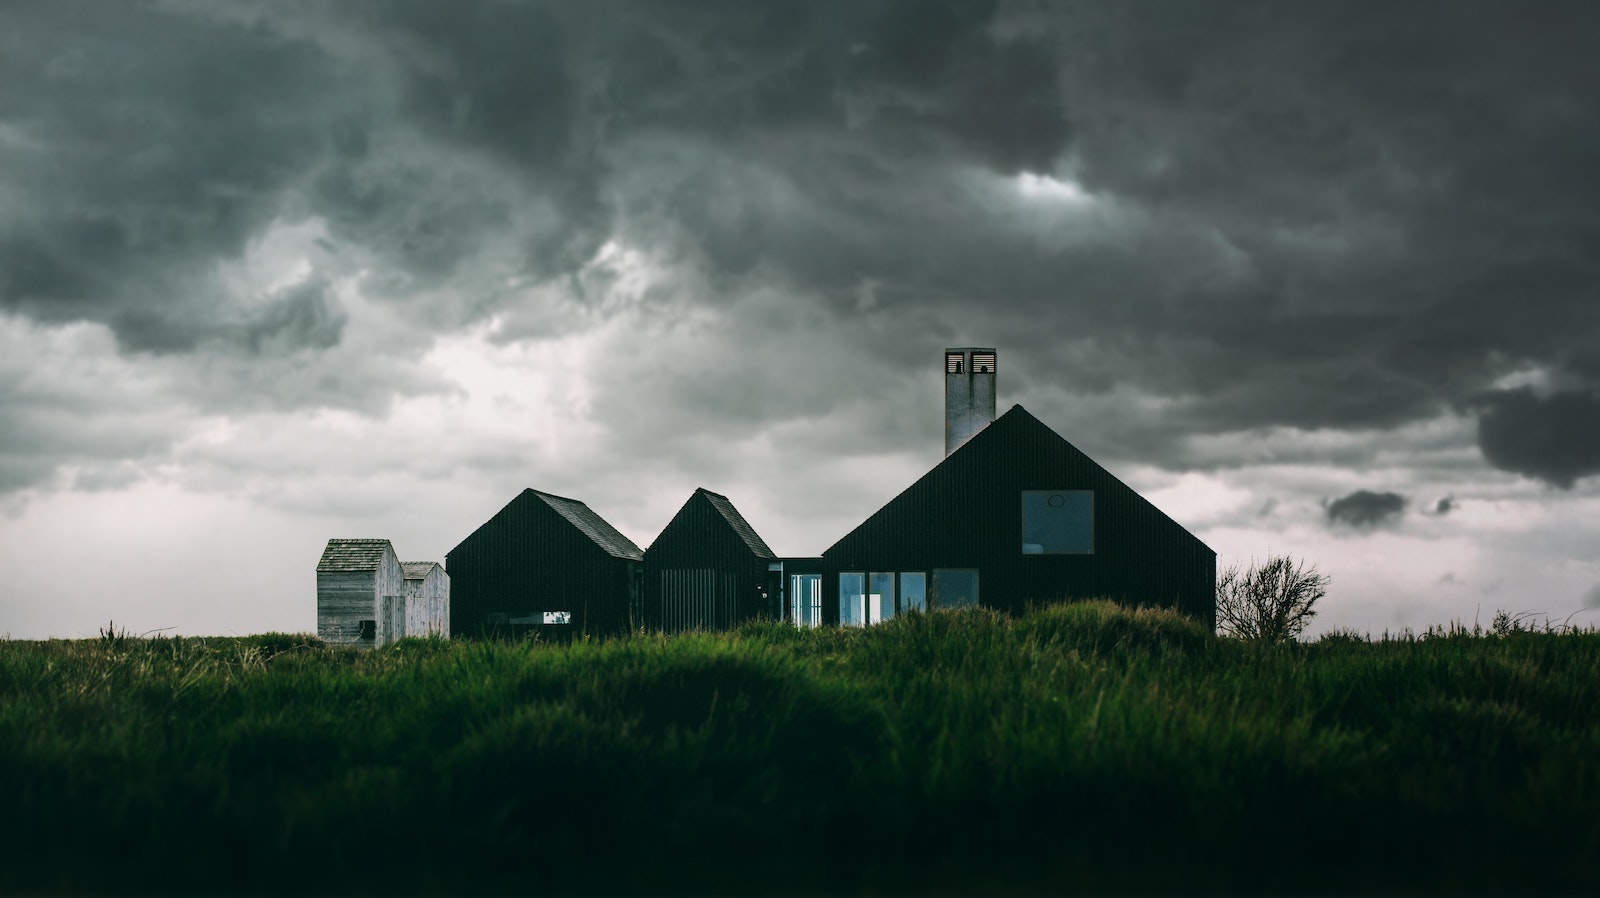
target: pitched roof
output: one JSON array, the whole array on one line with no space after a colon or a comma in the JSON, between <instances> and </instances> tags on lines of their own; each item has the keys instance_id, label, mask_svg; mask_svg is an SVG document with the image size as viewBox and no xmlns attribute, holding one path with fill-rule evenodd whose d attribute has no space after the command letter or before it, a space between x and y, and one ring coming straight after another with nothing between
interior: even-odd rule
<instances>
[{"instance_id":1,"label":"pitched roof","mask_svg":"<svg viewBox=\"0 0 1600 898\"><path fill-rule=\"evenodd\" d=\"M439 566L438 562L426 561L428 562L401 562L405 580L424 580L431 573L432 569Z\"/></svg>"},{"instance_id":2,"label":"pitched roof","mask_svg":"<svg viewBox=\"0 0 1600 898\"><path fill-rule=\"evenodd\" d=\"M760 536L726 497L698 487L697 493L702 494L725 520L750 550L759 557L772 558L777 557Z\"/></svg>"},{"instance_id":3,"label":"pitched roof","mask_svg":"<svg viewBox=\"0 0 1600 898\"><path fill-rule=\"evenodd\" d=\"M358 571L375 570L380 566L386 550L392 553L391 542L386 539L330 539L318 564L317 571Z\"/></svg>"},{"instance_id":4,"label":"pitched roof","mask_svg":"<svg viewBox=\"0 0 1600 898\"><path fill-rule=\"evenodd\" d=\"M916 496L929 496L934 484L942 479L948 482L952 476L969 478L970 474L954 473L982 459L992 466L996 459L1007 459L1019 464L1043 457L1068 458L1082 470L1087 479L1121 490L1197 544L1212 552L1201 540L1067 440L1018 404L981 429L912 484L823 552L824 558L833 558L847 545L869 530L894 508Z\"/></svg>"},{"instance_id":5,"label":"pitched roof","mask_svg":"<svg viewBox=\"0 0 1600 898\"><path fill-rule=\"evenodd\" d=\"M635 544L582 502L530 489L532 493L572 524L599 547L614 557L638 561L643 560L643 551Z\"/></svg>"}]
</instances>

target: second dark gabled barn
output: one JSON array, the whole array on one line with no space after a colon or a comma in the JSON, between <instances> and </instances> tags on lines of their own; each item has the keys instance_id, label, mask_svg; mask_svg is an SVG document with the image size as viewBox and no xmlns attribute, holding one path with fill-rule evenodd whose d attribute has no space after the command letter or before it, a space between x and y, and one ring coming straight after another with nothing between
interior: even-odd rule
<instances>
[{"instance_id":1,"label":"second dark gabled barn","mask_svg":"<svg viewBox=\"0 0 1600 898\"><path fill-rule=\"evenodd\" d=\"M776 558L770 548L726 497L701 488L694 493L644 554L646 625L669 633L698 629L725 629L770 611L768 597L775 594L777 574L770 570Z\"/></svg>"},{"instance_id":2,"label":"second dark gabled barn","mask_svg":"<svg viewBox=\"0 0 1600 898\"><path fill-rule=\"evenodd\" d=\"M453 635L539 631L554 637L569 633L610 634L636 628L643 553L635 544L581 501L527 489L445 555L451 590L450 625Z\"/></svg>"}]
</instances>

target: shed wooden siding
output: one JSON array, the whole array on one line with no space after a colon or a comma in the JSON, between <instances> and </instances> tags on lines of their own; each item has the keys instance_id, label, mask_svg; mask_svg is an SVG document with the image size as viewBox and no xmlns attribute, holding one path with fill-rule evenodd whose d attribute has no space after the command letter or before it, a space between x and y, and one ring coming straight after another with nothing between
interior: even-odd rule
<instances>
[{"instance_id":1,"label":"shed wooden siding","mask_svg":"<svg viewBox=\"0 0 1600 898\"><path fill-rule=\"evenodd\" d=\"M776 577L769 577L768 565L777 557L727 498L702 488L695 491L644 554L646 626L668 632L698 629L727 629L753 618L771 613L772 601L768 593L776 588Z\"/></svg>"},{"instance_id":2,"label":"shed wooden siding","mask_svg":"<svg viewBox=\"0 0 1600 898\"><path fill-rule=\"evenodd\" d=\"M581 503L529 489L520 494L447 554L445 564L450 580L450 628L455 636L476 636L490 632L487 615L568 611L572 622L550 633L618 633L632 628L637 613L642 552ZM565 503L566 514L556 509L549 500Z\"/></svg>"},{"instance_id":3,"label":"shed wooden siding","mask_svg":"<svg viewBox=\"0 0 1600 898\"><path fill-rule=\"evenodd\" d=\"M979 569L981 604L1015 612L1030 602L1105 597L1132 604L1152 604L1172 607L1214 628L1215 552L1177 523L1022 408L1015 406L822 554L830 571L898 572L956 568ZM1093 490L1094 552L1081 555L1022 555L1021 493L1026 490ZM837 621L837 584L829 583L834 599L824 610L830 619Z\"/></svg>"},{"instance_id":4,"label":"shed wooden siding","mask_svg":"<svg viewBox=\"0 0 1600 898\"><path fill-rule=\"evenodd\" d=\"M385 596L403 596L405 592L404 572L389 541L370 539L330 539L317 571L318 637L330 643L372 646L379 640L360 640L360 620L379 620L381 599Z\"/></svg>"},{"instance_id":5,"label":"shed wooden siding","mask_svg":"<svg viewBox=\"0 0 1600 898\"><path fill-rule=\"evenodd\" d=\"M402 562L406 575L406 595L403 636L421 636L436 635L447 638L450 634L449 615L449 579L442 565L435 562Z\"/></svg>"}]
</instances>

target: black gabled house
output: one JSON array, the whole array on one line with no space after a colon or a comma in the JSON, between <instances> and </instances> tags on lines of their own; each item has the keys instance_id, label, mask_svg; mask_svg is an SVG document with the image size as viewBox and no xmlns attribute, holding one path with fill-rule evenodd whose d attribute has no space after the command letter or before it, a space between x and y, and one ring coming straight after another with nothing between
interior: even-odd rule
<instances>
[{"instance_id":1,"label":"black gabled house","mask_svg":"<svg viewBox=\"0 0 1600 898\"><path fill-rule=\"evenodd\" d=\"M583 633L598 635L625 632L638 626L643 553L635 544L582 502L527 488L446 555L446 569L451 583L451 633L459 635L540 632L553 636Z\"/></svg>"},{"instance_id":2,"label":"black gabled house","mask_svg":"<svg viewBox=\"0 0 1600 898\"><path fill-rule=\"evenodd\" d=\"M822 554L828 571L836 576L825 622L866 624L904 611L982 605L1017 613L1030 603L1105 597L1131 604L1167 605L1214 628L1215 551L1021 407L1015 407L962 442L939 464Z\"/></svg>"},{"instance_id":3,"label":"black gabled house","mask_svg":"<svg viewBox=\"0 0 1600 898\"><path fill-rule=\"evenodd\" d=\"M727 497L701 488L695 491L644 554L645 588L644 625L667 632L701 629L727 629L752 618L769 614L779 586L776 573L771 569L777 557Z\"/></svg>"}]
</instances>

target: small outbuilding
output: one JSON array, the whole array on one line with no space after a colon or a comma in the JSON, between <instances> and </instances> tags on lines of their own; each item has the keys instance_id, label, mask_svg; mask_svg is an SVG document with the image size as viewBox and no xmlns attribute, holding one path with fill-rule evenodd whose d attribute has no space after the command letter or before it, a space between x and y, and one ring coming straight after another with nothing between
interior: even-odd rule
<instances>
[{"instance_id":1,"label":"small outbuilding","mask_svg":"<svg viewBox=\"0 0 1600 898\"><path fill-rule=\"evenodd\" d=\"M445 566L451 583L450 628L454 635L517 634L535 631L557 638L573 633L604 634L624 632L641 625L643 552L629 539L581 501L530 489L525 490L446 554Z\"/></svg>"},{"instance_id":2,"label":"small outbuilding","mask_svg":"<svg viewBox=\"0 0 1600 898\"><path fill-rule=\"evenodd\" d=\"M449 636L449 605L450 581L444 567L437 562L401 562L405 580L405 598L404 636Z\"/></svg>"},{"instance_id":3,"label":"small outbuilding","mask_svg":"<svg viewBox=\"0 0 1600 898\"><path fill-rule=\"evenodd\" d=\"M668 632L729 628L772 611L771 599L780 587L775 554L727 497L701 488L695 491L644 554L646 626Z\"/></svg>"},{"instance_id":4,"label":"small outbuilding","mask_svg":"<svg viewBox=\"0 0 1600 898\"><path fill-rule=\"evenodd\" d=\"M393 619L392 607L398 599L402 607L406 589L404 572L389 539L330 539L317 566L317 637L331 644L352 644L370 647L392 640ZM387 597L392 611L380 635L383 605Z\"/></svg>"}]
</instances>

